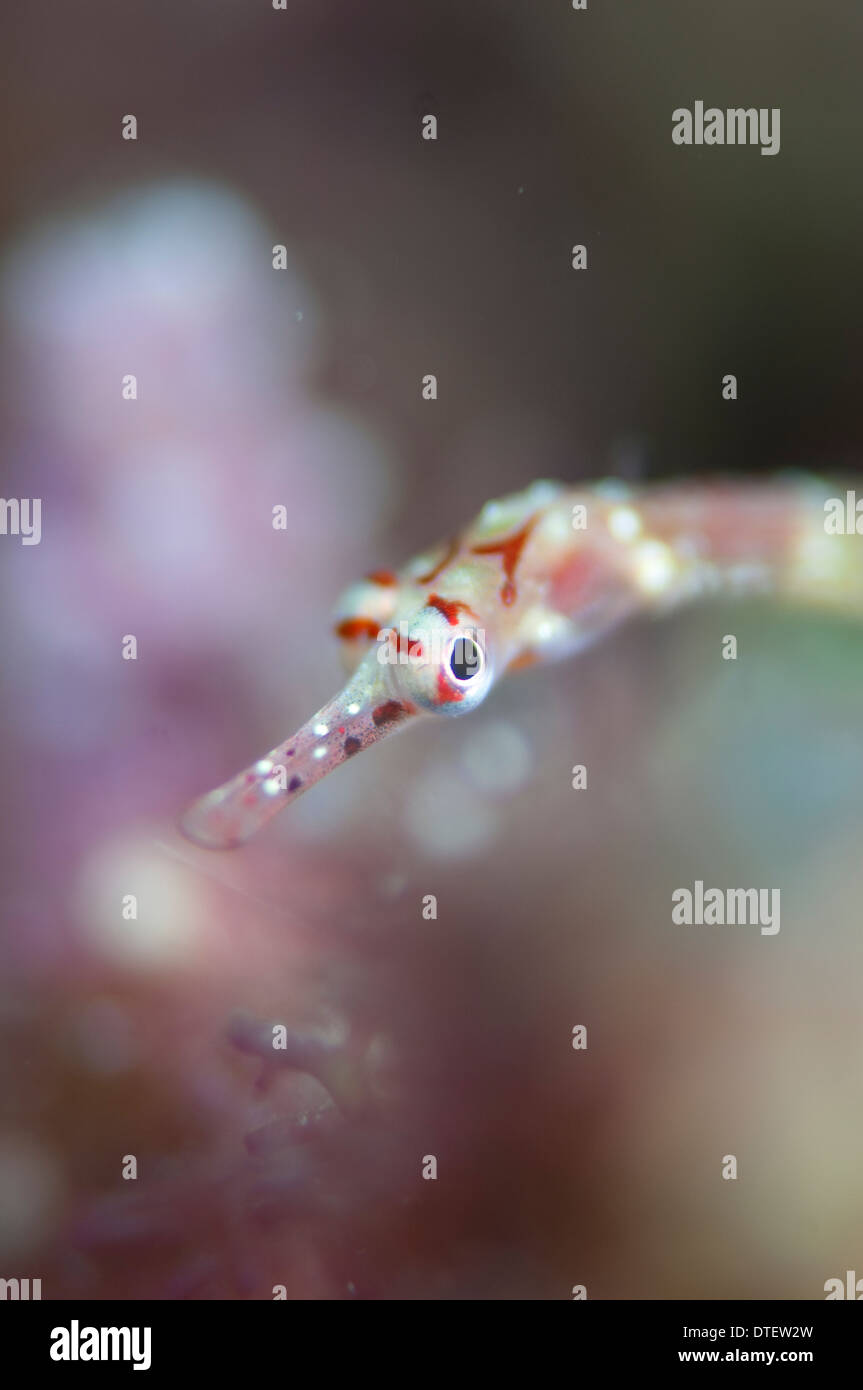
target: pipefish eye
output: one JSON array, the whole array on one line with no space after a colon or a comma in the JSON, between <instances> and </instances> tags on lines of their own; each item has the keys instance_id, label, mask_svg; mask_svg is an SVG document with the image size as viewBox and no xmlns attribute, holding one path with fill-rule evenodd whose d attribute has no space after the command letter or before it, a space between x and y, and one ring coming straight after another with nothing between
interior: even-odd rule
<instances>
[{"instance_id":1,"label":"pipefish eye","mask_svg":"<svg viewBox=\"0 0 863 1390\"><path fill-rule=\"evenodd\" d=\"M467 713L478 705L488 693L494 680L492 653L484 629L471 623L459 623L456 608L466 607L444 599L437 599L417 613L405 625L404 635L396 652L392 645L381 653L390 663L395 693L402 699L427 711L452 716Z\"/></svg>"},{"instance_id":2,"label":"pipefish eye","mask_svg":"<svg viewBox=\"0 0 863 1390\"><path fill-rule=\"evenodd\" d=\"M483 656L481 650L471 636L467 634L460 634L451 645L449 655L449 668L456 680L463 682L471 680L481 673L483 662Z\"/></svg>"}]
</instances>

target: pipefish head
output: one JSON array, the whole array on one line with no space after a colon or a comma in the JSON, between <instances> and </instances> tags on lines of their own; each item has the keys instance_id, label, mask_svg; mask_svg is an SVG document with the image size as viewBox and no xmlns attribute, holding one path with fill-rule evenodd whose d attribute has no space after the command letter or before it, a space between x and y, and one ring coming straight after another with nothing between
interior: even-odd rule
<instances>
[{"instance_id":1,"label":"pipefish head","mask_svg":"<svg viewBox=\"0 0 863 1390\"><path fill-rule=\"evenodd\" d=\"M379 659L391 668L393 688L402 700L426 713L456 716L470 712L484 700L494 683L495 667L492 643L480 617L466 604L433 595L411 617L381 635Z\"/></svg>"},{"instance_id":2,"label":"pipefish head","mask_svg":"<svg viewBox=\"0 0 863 1390\"><path fill-rule=\"evenodd\" d=\"M436 713L452 716L468 712L480 703L493 684L494 668L490 645L475 615L462 612L464 605L441 606L443 600L425 603L410 619L383 629L357 665L344 688L290 737L240 774L191 805L180 822L185 835L206 848L228 848L244 843L277 813L350 758L395 733L420 716Z\"/></svg>"}]
</instances>

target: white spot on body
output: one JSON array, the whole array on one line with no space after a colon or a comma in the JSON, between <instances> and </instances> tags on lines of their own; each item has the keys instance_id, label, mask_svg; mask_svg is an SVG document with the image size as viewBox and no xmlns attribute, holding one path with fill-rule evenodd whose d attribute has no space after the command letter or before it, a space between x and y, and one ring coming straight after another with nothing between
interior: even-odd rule
<instances>
[{"instance_id":1,"label":"white spot on body","mask_svg":"<svg viewBox=\"0 0 863 1390\"><path fill-rule=\"evenodd\" d=\"M552 547L567 547L571 544L573 528L570 511L560 508L553 508L544 515L537 527L534 537L542 544L546 544Z\"/></svg>"},{"instance_id":2,"label":"white spot on body","mask_svg":"<svg viewBox=\"0 0 863 1390\"><path fill-rule=\"evenodd\" d=\"M640 535L642 530L642 522L640 516L633 508L625 506L617 506L609 513L608 522L608 528L613 537L617 540L624 543L630 542Z\"/></svg>"},{"instance_id":3,"label":"white spot on body","mask_svg":"<svg viewBox=\"0 0 863 1390\"><path fill-rule=\"evenodd\" d=\"M555 501L560 497L563 490L560 484L549 480L544 479L535 481L528 489L526 495L534 506L545 506Z\"/></svg>"},{"instance_id":4,"label":"white spot on body","mask_svg":"<svg viewBox=\"0 0 863 1390\"><path fill-rule=\"evenodd\" d=\"M493 528L499 525L504 514L504 509L501 501L489 501L483 506L478 519L478 529L483 531L487 528Z\"/></svg>"},{"instance_id":5,"label":"white spot on body","mask_svg":"<svg viewBox=\"0 0 863 1390\"><path fill-rule=\"evenodd\" d=\"M474 525L472 539L476 542L490 541L505 536L522 525L540 508L548 506L561 494L559 485L541 479L523 492L487 502L483 507Z\"/></svg>"},{"instance_id":6,"label":"white spot on body","mask_svg":"<svg viewBox=\"0 0 863 1390\"><path fill-rule=\"evenodd\" d=\"M657 595L663 593L669 586L676 573L677 568L674 557L669 547L662 542L648 539L641 542L634 551L635 567L635 579L638 586L644 593Z\"/></svg>"},{"instance_id":7,"label":"white spot on body","mask_svg":"<svg viewBox=\"0 0 863 1390\"><path fill-rule=\"evenodd\" d=\"M567 650L572 642L575 630L572 621L564 615L556 613L541 605L534 605L525 615L518 632L519 645L522 650L558 648L562 651ZM549 656L547 650L544 655Z\"/></svg>"},{"instance_id":8,"label":"white spot on body","mask_svg":"<svg viewBox=\"0 0 863 1390\"><path fill-rule=\"evenodd\" d=\"M326 723L320 722L314 725L313 732L320 737L326 736L329 732L329 727Z\"/></svg>"}]
</instances>

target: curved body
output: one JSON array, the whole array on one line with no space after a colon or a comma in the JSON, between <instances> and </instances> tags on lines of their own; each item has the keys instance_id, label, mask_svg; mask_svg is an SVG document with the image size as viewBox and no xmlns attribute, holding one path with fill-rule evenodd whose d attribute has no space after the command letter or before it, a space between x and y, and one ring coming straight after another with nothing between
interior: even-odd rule
<instances>
[{"instance_id":1,"label":"curved body","mask_svg":"<svg viewBox=\"0 0 863 1390\"><path fill-rule=\"evenodd\" d=\"M181 823L185 835L208 848L227 848L244 842L282 808L347 759L419 717L469 713L507 672L572 655L637 612L661 613L714 593L765 593L793 603L821 605L858 616L863 614L863 499L858 517L855 494L807 478L762 482L673 483L631 488L612 480L571 489L547 481L486 505L472 525L395 571L375 571L346 592L336 609L335 630L350 677L344 689L290 738L188 809Z\"/></svg>"}]
</instances>

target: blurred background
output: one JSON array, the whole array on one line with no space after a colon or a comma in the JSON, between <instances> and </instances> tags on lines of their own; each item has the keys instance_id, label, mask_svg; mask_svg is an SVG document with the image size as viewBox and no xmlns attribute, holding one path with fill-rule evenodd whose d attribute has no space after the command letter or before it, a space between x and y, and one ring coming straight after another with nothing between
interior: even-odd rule
<instances>
[{"instance_id":1,"label":"blurred background","mask_svg":"<svg viewBox=\"0 0 863 1390\"><path fill-rule=\"evenodd\" d=\"M624 631L575 662L520 675L467 720L431 722L343 767L240 853L207 855L176 835L179 809L296 728L342 683L329 617L341 588L372 568L396 566L469 520L486 500L550 475L568 481L800 469L853 476L862 463L859 72L863 11L849 0L625 5L440 0L432 6L324 0L275 12L268 0L90 0L86 7L17 6L3 16L6 148L0 202L2 496L42 498L41 544L3 537L0 1008L0 1277L42 1278L44 1298L270 1298L277 1284L292 1298L556 1299L583 1283L590 1298L812 1298L863 1260L860 883L863 645L852 626L759 605L719 606ZM671 891L694 883L781 888L781 933L672 927ZM696 102L781 109L781 153L673 146L670 113ZM270 1046L272 1021L289 1030L279 1067ZM739 400L721 401L724 373L738 375ZM588 246L588 272L570 269L574 243ZM737 663L719 659L726 632L739 640ZM739 1181L721 1180L723 1155L737 1155ZM419 138L424 114L438 117L437 142ZM571 789L573 764L588 765L588 789ZM588 1027L588 1051L571 1049L574 1025ZM438 376L438 400L421 399L425 374ZM138 400L122 399L124 374L137 375ZM438 1181L422 1180L424 1155L437 1156ZM437 895L437 920L422 919L423 895ZM137 637L138 660L121 659L125 635Z\"/></svg>"}]
</instances>

